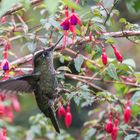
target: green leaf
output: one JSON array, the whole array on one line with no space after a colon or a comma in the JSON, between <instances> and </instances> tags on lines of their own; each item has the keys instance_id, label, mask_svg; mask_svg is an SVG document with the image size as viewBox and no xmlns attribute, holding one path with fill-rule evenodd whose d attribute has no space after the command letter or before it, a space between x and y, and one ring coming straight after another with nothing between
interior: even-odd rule
<instances>
[{"instance_id":1,"label":"green leaf","mask_svg":"<svg viewBox=\"0 0 140 140\"><path fill-rule=\"evenodd\" d=\"M140 9L140 1L139 0L135 0L134 2L134 6L133 6L137 13Z\"/></svg>"},{"instance_id":2,"label":"green leaf","mask_svg":"<svg viewBox=\"0 0 140 140\"><path fill-rule=\"evenodd\" d=\"M96 131L96 129L94 128L90 128L90 130L89 128L84 136L84 140L89 140L95 135Z\"/></svg>"},{"instance_id":3,"label":"green leaf","mask_svg":"<svg viewBox=\"0 0 140 140\"><path fill-rule=\"evenodd\" d=\"M69 0L61 0L62 3L67 6L71 9L72 9L72 8L76 10L80 10L82 8L80 6Z\"/></svg>"},{"instance_id":4,"label":"green leaf","mask_svg":"<svg viewBox=\"0 0 140 140\"><path fill-rule=\"evenodd\" d=\"M135 117L140 113L140 106L136 104L132 105L131 104L131 108L132 116Z\"/></svg>"},{"instance_id":5,"label":"green leaf","mask_svg":"<svg viewBox=\"0 0 140 140\"><path fill-rule=\"evenodd\" d=\"M116 80L120 79L118 78L115 65L111 63L111 65L110 63L107 69L107 72L110 77Z\"/></svg>"},{"instance_id":6,"label":"green leaf","mask_svg":"<svg viewBox=\"0 0 140 140\"><path fill-rule=\"evenodd\" d=\"M0 17L2 17L9 9L10 11L10 7L11 8L15 5L19 3L19 0L10 0L10 3L9 0L2 0L0 3Z\"/></svg>"},{"instance_id":7,"label":"green leaf","mask_svg":"<svg viewBox=\"0 0 140 140\"><path fill-rule=\"evenodd\" d=\"M125 136L124 140L131 140L135 138L136 138L137 134L131 134L126 136Z\"/></svg>"},{"instance_id":8,"label":"green leaf","mask_svg":"<svg viewBox=\"0 0 140 140\"><path fill-rule=\"evenodd\" d=\"M29 9L31 4L30 5L30 0L21 0L23 1L20 0L24 7L28 10Z\"/></svg>"},{"instance_id":9,"label":"green leaf","mask_svg":"<svg viewBox=\"0 0 140 140\"><path fill-rule=\"evenodd\" d=\"M80 72L81 67L83 63L83 59L82 55L78 55L74 60L74 65L77 71Z\"/></svg>"},{"instance_id":10,"label":"green leaf","mask_svg":"<svg viewBox=\"0 0 140 140\"><path fill-rule=\"evenodd\" d=\"M69 67L64 66L60 66L60 67L56 69L59 71L66 71L72 73Z\"/></svg>"},{"instance_id":11,"label":"green leaf","mask_svg":"<svg viewBox=\"0 0 140 140\"><path fill-rule=\"evenodd\" d=\"M135 93L131 98L131 104L135 104L136 102L140 100L140 91L136 91Z\"/></svg>"},{"instance_id":12,"label":"green leaf","mask_svg":"<svg viewBox=\"0 0 140 140\"><path fill-rule=\"evenodd\" d=\"M113 6L114 0L103 0L103 4L105 7L106 8L111 8Z\"/></svg>"},{"instance_id":13,"label":"green leaf","mask_svg":"<svg viewBox=\"0 0 140 140\"><path fill-rule=\"evenodd\" d=\"M80 98L78 96L74 96L74 100L77 106L81 105L80 104Z\"/></svg>"},{"instance_id":14,"label":"green leaf","mask_svg":"<svg viewBox=\"0 0 140 140\"><path fill-rule=\"evenodd\" d=\"M92 50L91 51L91 46L90 45L86 45L86 49L85 47L87 53L89 53L90 54Z\"/></svg>"},{"instance_id":15,"label":"green leaf","mask_svg":"<svg viewBox=\"0 0 140 140\"><path fill-rule=\"evenodd\" d=\"M128 23L127 22L125 18L120 18L119 22L124 24Z\"/></svg>"},{"instance_id":16,"label":"green leaf","mask_svg":"<svg viewBox=\"0 0 140 140\"><path fill-rule=\"evenodd\" d=\"M28 48L28 50L32 53L35 51L36 47L36 43L33 41L31 42L29 42L25 44Z\"/></svg>"},{"instance_id":17,"label":"green leaf","mask_svg":"<svg viewBox=\"0 0 140 140\"><path fill-rule=\"evenodd\" d=\"M93 54L92 59L94 59L94 60L100 57L101 57L102 53L102 52L101 48L96 45L95 44L94 49L95 53Z\"/></svg>"},{"instance_id":18,"label":"green leaf","mask_svg":"<svg viewBox=\"0 0 140 140\"><path fill-rule=\"evenodd\" d=\"M126 65L130 66L135 69L136 68L136 64L134 60L132 59L126 59L124 60L123 60L122 64L126 64Z\"/></svg>"},{"instance_id":19,"label":"green leaf","mask_svg":"<svg viewBox=\"0 0 140 140\"><path fill-rule=\"evenodd\" d=\"M56 12L58 4L59 4L59 0L54 0L56 1L52 0L45 0L44 2L46 6L46 7L50 14L54 14Z\"/></svg>"}]
</instances>

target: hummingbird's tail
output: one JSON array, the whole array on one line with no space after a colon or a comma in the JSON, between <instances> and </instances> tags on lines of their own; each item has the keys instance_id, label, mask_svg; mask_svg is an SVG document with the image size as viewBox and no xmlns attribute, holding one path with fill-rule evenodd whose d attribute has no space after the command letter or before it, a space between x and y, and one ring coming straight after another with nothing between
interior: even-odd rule
<instances>
[{"instance_id":1,"label":"hummingbird's tail","mask_svg":"<svg viewBox=\"0 0 140 140\"><path fill-rule=\"evenodd\" d=\"M55 129L59 134L60 132L60 131L58 123L54 112L52 108L50 107L48 108L49 114L49 118L50 118L53 125Z\"/></svg>"}]
</instances>

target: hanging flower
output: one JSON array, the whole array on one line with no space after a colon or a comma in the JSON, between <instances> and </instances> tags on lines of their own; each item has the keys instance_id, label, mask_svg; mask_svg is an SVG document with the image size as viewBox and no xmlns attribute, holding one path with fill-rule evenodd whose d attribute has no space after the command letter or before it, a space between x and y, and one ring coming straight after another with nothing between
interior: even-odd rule
<instances>
[{"instance_id":1,"label":"hanging flower","mask_svg":"<svg viewBox=\"0 0 140 140\"><path fill-rule=\"evenodd\" d=\"M109 119L106 125L106 132L108 133L112 133L113 128L112 115L111 116L110 114Z\"/></svg>"},{"instance_id":2,"label":"hanging flower","mask_svg":"<svg viewBox=\"0 0 140 140\"><path fill-rule=\"evenodd\" d=\"M57 111L59 119L63 116L65 116L66 112L64 107L60 101L59 104L58 111Z\"/></svg>"},{"instance_id":3,"label":"hanging flower","mask_svg":"<svg viewBox=\"0 0 140 140\"><path fill-rule=\"evenodd\" d=\"M131 117L131 112L130 105L130 101L128 101L124 110L124 122L127 123L128 123Z\"/></svg>"},{"instance_id":4,"label":"hanging flower","mask_svg":"<svg viewBox=\"0 0 140 140\"><path fill-rule=\"evenodd\" d=\"M6 128L5 127L1 129L0 136L0 140L6 140Z\"/></svg>"},{"instance_id":5,"label":"hanging flower","mask_svg":"<svg viewBox=\"0 0 140 140\"><path fill-rule=\"evenodd\" d=\"M4 17L0 18L0 23L4 24L8 21L7 20L6 16L2 16Z\"/></svg>"},{"instance_id":6,"label":"hanging flower","mask_svg":"<svg viewBox=\"0 0 140 140\"><path fill-rule=\"evenodd\" d=\"M112 140L116 140L117 139L118 131L118 119L116 117L115 121L111 135L112 139Z\"/></svg>"},{"instance_id":7,"label":"hanging flower","mask_svg":"<svg viewBox=\"0 0 140 140\"><path fill-rule=\"evenodd\" d=\"M4 58L1 64L1 67L5 73L6 72L10 69L10 64L7 58L7 51L4 51L3 56Z\"/></svg>"},{"instance_id":8,"label":"hanging flower","mask_svg":"<svg viewBox=\"0 0 140 140\"><path fill-rule=\"evenodd\" d=\"M75 13L74 9L72 9L72 12L69 18L70 18L70 24L73 25L77 25L77 24L81 25L81 21L78 15L76 14Z\"/></svg>"},{"instance_id":9,"label":"hanging flower","mask_svg":"<svg viewBox=\"0 0 140 140\"><path fill-rule=\"evenodd\" d=\"M10 64L8 60L6 59L3 60L1 65L4 72L8 71L10 66Z\"/></svg>"},{"instance_id":10,"label":"hanging flower","mask_svg":"<svg viewBox=\"0 0 140 140\"><path fill-rule=\"evenodd\" d=\"M116 47L115 45L112 45L113 50L114 48L114 53L118 61L122 63L123 58L119 51Z\"/></svg>"},{"instance_id":11,"label":"hanging flower","mask_svg":"<svg viewBox=\"0 0 140 140\"><path fill-rule=\"evenodd\" d=\"M5 108L3 104L2 103L1 101L0 103L0 116L3 116L5 113Z\"/></svg>"},{"instance_id":12,"label":"hanging flower","mask_svg":"<svg viewBox=\"0 0 140 140\"><path fill-rule=\"evenodd\" d=\"M6 97L4 93L2 92L0 92L0 100L3 101L4 101Z\"/></svg>"},{"instance_id":13,"label":"hanging flower","mask_svg":"<svg viewBox=\"0 0 140 140\"><path fill-rule=\"evenodd\" d=\"M72 115L70 109L70 105L68 105L67 108L65 118L65 124L67 128L70 127L70 126L72 122Z\"/></svg>"},{"instance_id":14,"label":"hanging flower","mask_svg":"<svg viewBox=\"0 0 140 140\"><path fill-rule=\"evenodd\" d=\"M17 112L21 111L20 110L20 104L16 96L16 94L12 99L12 103L13 109Z\"/></svg>"},{"instance_id":15,"label":"hanging flower","mask_svg":"<svg viewBox=\"0 0 140 140\"><path fill-rule=\"evenodd\" d=\"M9 122L13 122L14 117L13 110L11 106L7 106L9 107L6 107L5 116L7 117Z\"/></svg>"},{"instance_id":16,"label":"hanging flower","mask_svg":"<svg viewBox=\"0 0 140 140\"><path fill-rule=\"evenodd\" d=\"M4 48L5 46L5 51L8 51L11 47L10 43L6 42L8 43L5 43Z\"/></svg>"},{"instance_id":17,"label":"hanging flower","mask_svg":"<svg viewBox=\"0 0 140 140\"><path fill-rule=\"evenodd\" d=\"M105 51L105 48L103 46L102 51L102 62L105 66L107 63L107 55Z\"/></svg>"}]
</instances>

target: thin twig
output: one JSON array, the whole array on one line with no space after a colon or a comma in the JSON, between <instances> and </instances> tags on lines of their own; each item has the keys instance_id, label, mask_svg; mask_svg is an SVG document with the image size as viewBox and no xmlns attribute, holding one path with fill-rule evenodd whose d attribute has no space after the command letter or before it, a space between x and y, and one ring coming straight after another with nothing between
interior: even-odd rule
<instances>
[{"instance_id":1,"label":"thin twig","mask_svg":"<svg viewBox=\"0 0 140 140\"><path fill-rule=\"evenodd\" d=\"M17 4L19 5L15 6L5 13L3 16L9 15L13 13L18 11L19 10L23 9L24 8L22 4ZM40 3L44 1L42 0L31 0L30 4L31 2L31 5L35 5Z\"/></svg>"}]
</instances>

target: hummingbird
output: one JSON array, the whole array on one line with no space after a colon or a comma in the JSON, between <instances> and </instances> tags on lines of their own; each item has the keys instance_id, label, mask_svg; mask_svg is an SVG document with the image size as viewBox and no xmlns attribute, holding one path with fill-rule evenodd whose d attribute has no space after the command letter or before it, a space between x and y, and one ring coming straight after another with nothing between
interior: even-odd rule
<instances>
[{"instance_id":1,"label":"hummingbird","mask_svg":"<svg viewBox=\"0 0 140 140\"><path fill-rule=\"evenodd\" d=\"M56 118L55 112L55 108L54 106L58 97L59 92L60 90L58 81L56 75L53 62L53 53L57 45L63 37L63 35L57 42L56 44L52 46L45 50L43 50L35 54L33 58L33 65L34 69L32 73L28 75L24 75L19 77L14 77L13 79L2 81L0 83L0 92L3 92L4 94L17 93L29 93L34 92L35 98L38 106L42 113L48 118L50 118L51 121L56 131L56 132L60 133L60 131L57 119Z\"/></svg>"}]
</instances>

